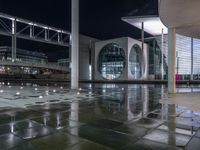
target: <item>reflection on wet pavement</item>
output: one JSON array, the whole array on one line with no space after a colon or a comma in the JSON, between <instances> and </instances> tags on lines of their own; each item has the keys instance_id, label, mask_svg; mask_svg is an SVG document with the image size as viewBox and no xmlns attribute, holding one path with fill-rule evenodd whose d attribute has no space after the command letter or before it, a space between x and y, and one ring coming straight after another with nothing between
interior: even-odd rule
<instances>
[{"instance_id":1,"label":"reflection on wet pavement","mask_svg":"<svg viewBox=\"0 0 200 150\"><path fill-rule=\"evenodd\" d=\"M135 150L172 150L187 149L189 150L198 149L200 137L200 112L194 112L182 106L171 104L160 103L160 99L165 99L167 96L166 92L167 88L162 85L154 85L100 84L83 84L80 90L72 90L68 87L50 86L28 85L24 86L11 86L1 85L0 90L0 149L11 150L88 150L92 149L101 150L109 150L113 149L126 150L134 149ZM191 88L185 87L180 87L177 91L191 92ZM192 87L192 91L200 91L200 87Z\"/></svg>"}]
</instances>

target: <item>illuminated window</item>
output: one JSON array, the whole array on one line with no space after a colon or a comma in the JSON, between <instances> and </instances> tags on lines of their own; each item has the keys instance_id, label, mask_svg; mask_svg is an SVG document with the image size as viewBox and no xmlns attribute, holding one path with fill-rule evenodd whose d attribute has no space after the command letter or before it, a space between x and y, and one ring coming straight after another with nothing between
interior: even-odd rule
<instances>
[{"instance_id":1,"label":"illuminated window","mask_svg":"<svg viewBox=\"0 0 200 150\"><path fill-rule=\"evenodd\" d=\"M142 75L142 63L143 59L142 55L142 51L139 45L134 45L131 50L130 52L129 59L130 69L132 76L133 74L134 79L140 79Z\"/></svg>"},{"instance_id":2,"label":"illuminated window","mask_svg":"<svg viewBox=\"0 0 200 150\"><path fill-rule=\"evenodd\" d=\"M117 44L113 43L111 43L102 48L99 54L98 63L98 70L104 79L111 80L115 79L121 77L119 76L123 73L125 66L125 53L123 49Z\"/></svg>"}]
</instances>

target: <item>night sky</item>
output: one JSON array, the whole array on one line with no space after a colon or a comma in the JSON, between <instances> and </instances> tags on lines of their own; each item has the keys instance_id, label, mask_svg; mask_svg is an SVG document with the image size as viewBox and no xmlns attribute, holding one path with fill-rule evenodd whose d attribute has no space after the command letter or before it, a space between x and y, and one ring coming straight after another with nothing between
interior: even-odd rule
<instances>
[{"instance_id":1,"label":"night sky","mask_svg":"<svg viewBox=\"0 0 200 150\"><path fill-rule=\"evenodd\" d=\"M126 23L121 21L121 17L136 15L153 15L158 14L157 9L157 0L80 0L80 33L86 35L97 38L101 40L120 37L129 36L135 38L140 38L140 30L137 29ZM71 0L0 0L0 10L1 12L27 19L49 25L64 29L70 31L71 29L71 21L70 23L71 15ZM57 58L61 58L66 52L63 47L53 46L45 44L38 43L21 40L18 40L18 47L28 49L37 49L37 51L41 51L47 53L51 59ZM6 39L1 37L0 40L1 40L0 45L9 45L7 38Z\"/></svg>"}]
</instances>

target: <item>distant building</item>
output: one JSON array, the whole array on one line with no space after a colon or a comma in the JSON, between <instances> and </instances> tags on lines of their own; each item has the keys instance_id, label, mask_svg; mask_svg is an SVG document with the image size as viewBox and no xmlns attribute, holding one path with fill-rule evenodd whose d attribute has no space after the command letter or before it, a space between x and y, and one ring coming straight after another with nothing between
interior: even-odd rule
<instances>
[{"instance_id":1,"label":"distant building","mask_svg":"<svg viewBox=\"0 0 200 150\"><path fill-rule=\"evenodd\" d=\"M2 62L0 66L0 74L39 74L41 69L34 67L22 65L20 67L20 64L46 64L48 63L48 59L46 55L44 53L31 51L26 50L22 49L17 49L16 58L16 59L13 66L11 63L12 61L12 48L7 46L4 46L0 47L0 61Z\"/></svg>"},{"instance_id":2,"label":"distant building","mask_svg":"<svg viewBox=\"0 0 200 150\"><path fill-rule=\"evenodd\" d=\"M80 35L79 44L79 79L82 80L90 80L94 79L95 73L94 69L95 67L95 43L99 41L99 40L88 36L82 35ZM60 59L56 62L61 66L65 66L70 68L71 59L69 58L62 58L64 59Z\"/></svg>"},{"instance_id":3,"label":"distant building","mask_svg":"<svg viewBox=\"0 0 200 150\"><path fill-rule=\"evenodd\" d=\"M0 68L0 74L10 74L14 75L19 74L31 74L29 75L38 74L43 74L47 72L51 72L53 74L61 74L65 73L68 75L66 75L69 80L70 77L70 66L71 60L70 58L66 58L58 59L57 62L52 63L48 62L48 58L47 57L44 53L26 50L17 48L16 53L16 58L15 62L17 63L12 63L12 48L7 46L2 46L4 47L0 47L0 59L1 63ZM92 76L94 76L94 67L95 57L94 59L95 53L95 42L98 42L99 40L94 38L83 35L80 35L80 39L79 42L80 46L79 55L79 79L82 80L92 80Z\"/></svg>"},{"instance_id":4,"label":"distant building","mask_svg":"<svg viewBox=\"0 0 200 150\"><path fill-rule=\"evenodd\" d=\"M16 61L20 62L21 60L21 62L38 63L47 63L48 61L48 60L47 56L43 53L39 52L31 51L26 50L17 48L16 55ZM12 59L12 48L7 46L2 46L4 47L0 47L0 60L2 61L6 60L11 61Z\"/></svg>"},{"instance_id":5,"label":"distant building","mask_svg":"<svg viewBox=\"0 0 200 150\"><path fill-rule=\"evenodd\" d=\"M70 67L70 59L68 58L64 59L59 59L57 62L59 66L65 66Z\"/></svg>"},{"instance_id":6,"label":"distant building","mask_svg":"<svg viewBox=\"0 0 200 150\"><path fill-rule=\"evenodd\" d=\"M89 80L94 79L95 74L94 70L95 58L95 43L99 41L98 39L83 35L80 35L79 44L80 44L79 49L79 79L82 80Z\"/></svg>"}]
</instances>

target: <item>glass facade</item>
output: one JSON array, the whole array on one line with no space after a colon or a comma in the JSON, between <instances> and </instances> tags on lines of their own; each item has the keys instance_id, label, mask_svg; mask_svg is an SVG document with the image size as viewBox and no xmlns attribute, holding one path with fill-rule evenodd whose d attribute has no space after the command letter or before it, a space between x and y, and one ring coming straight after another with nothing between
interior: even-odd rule
<instances>
[{"instance_id":1,"label":"glass facade","mask_svg":"<svg viewBox=\"0 0 200 150\"><path fill-rule=\"evenodd\" d=\"M132 47L128 56L130 58L125 58L125 53L123 49L119 45L115 43L110 43L103 47L100 52L98 57L97 68L100 73L104 79L111 80L119 78L125 69L126 61L132 76L131 78L136 80L141 78L144 69L143 64L145 60L143 60L143 55L144 55L140 46L136 44ZM176 37L176 80L200 80L200 39L195 39L177 34ZM164 79L167 79L168 69L168 35L164 35L163 54L161 49L162 45L161 40L161 36L158 36L145 39L145 42L148 46L148 64L149 70L148 75L148 79L158 79L158 80L162 79L162 53L163 55L163 75Z\"/></svg>"},{"instance_id":2,"label":"glass facade","mask_svg":"<svg viewBox=\"0 0 200 150\"><path fill-rule=\"evenodd\" d=\"M176 37L176 75L178 76L177 80L190 80L191 78L192 73L193 75L193 79L196 80L200 80L200 58L199 60L200 54L200 40L198 39L193 39L193 43L191 37L188 37L177 34ZM166 71L165 75L167 73L167 69L168 63L167 65L168 59L167 61L168 55L168 37L166 34L164 37L164 47L163 51L164 55L164 63L167 64L163 66ZM161 44L161 36L159 36L155 38L159 48L160 50ZM193 73L192 70L192 64L193 66Z\"/></svg>"},{"instance_id":3,"label":"glass facade","mask_svg":"<svg viewBox=\"0 0 200 150\"><path fill-rule=\"evenodd\" d=\"M191 71L191 38L183 36L177 34L176 47L176 62L177 66L176 73L178 75L190 75Z\"/></svg>"},{"instance_id":4,"label":"glass facade","mask_svg":"<svg viewBox=\"0 0 200 150\"><path fill-rule=\"evenodd\" d=\"M129 58L130 70L135 80L136 79L140 79L142 75L142 62L143 62L142 58L143 58L142 54L142 50L139 45L135 44L132 48L130 52Z\"/></svg>"},{"instance_id":5,"label":"glass facade","mask_svg":"<svg viewBox=\"0 0 200 150\"><path fill-rule=\"evenodd\" d=\"M196 80L200 80L200 40L198 39L194 39L193 42L193 79Z\"/></svg>"},{"instance_id":6,"label":"glass facade","mask_svg":"<svg viewBox=\"0 0 200 150\"><path fill-rule=\"evenodd\" d=\"M159 43L160 41L153 37L153 38L146 39L145 42L146 43L148 44L148 48L149 60L149 75L153 75L154 77L154 79L161 79L161 51L160 47L161 47ZM164 58L164 76L166 76L166 64L165 55Z\"/></svg>"},{"instance_id":7,"label":"glass facade","mask_svg":"<svg viewBox=\"0 0 200 150\"><path fill-rule=\"evenodd\" d=\"M123 49L117 44L113 43L109 43L111 44L108 44L102 48L99 54L98 61L98 70L104 79L111 80L119 78L123 71L124 71L125 65L125 53Z\"/></svg>"}]
</instances>

